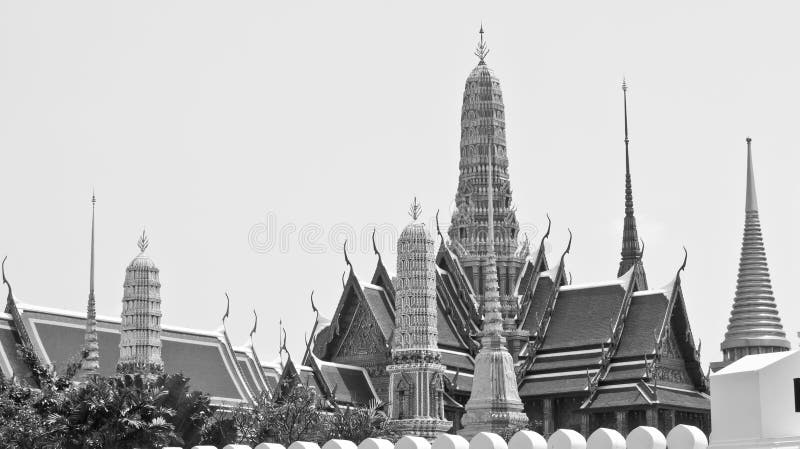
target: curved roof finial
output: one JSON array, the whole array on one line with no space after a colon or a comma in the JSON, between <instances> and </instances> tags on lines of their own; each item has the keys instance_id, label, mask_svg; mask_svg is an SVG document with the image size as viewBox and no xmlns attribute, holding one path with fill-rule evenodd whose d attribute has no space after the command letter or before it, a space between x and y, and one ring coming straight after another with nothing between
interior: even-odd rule
<instances>
[{"instance_id":1,"label":"curved roof finial","mask_svg":"<svg viewBox=\"0 0 800 449\"><path fill-rule=\"evenodd\" d=\"M685 246L683 247L684 253L685 253L683 262L678 271L678 273L685 270L687 262L688 256L688 251L687 251Z\"/></svg>"},{"instance_id":2,"label":"curved roof finial","mask_svg":"<svg viewBox=\"0 0 800 449\"><path fill-rule=\"evenodd\" d=\"M344 270L342 276L341 282L342 280L342 287L344 288L346 287L346 283L345 279L347 274L347 270Z\"/></svg>"},{"instance_id":3,"label":"curved roof finial","mask_svg":"<svg viewBox=\"0 0 800 449\"><path fill-rule=\"evenodd\" d=\"M346 264L352 268L352 265L349 259L347 252L347 240L345 240L343 245L343 249L344 257Z\"/></svg>"},{"instance_id":4,"label":"curved roof finial","mask_svg":"<svg viewBox=\"0 0 800 449\"><path fill-rule=\"evenodd\" d=\"M7 285L9 290L8 295L8 300L10 301L13 297L12 288L10 283L7 279L5 273L5 264L7 257L6 255L3 259L2 264L2 280L3 284Z\"/></svg>"},{"instance_id":5,"label":"curved roof finial","mask_svg":"<svg viewBox=\"0 0 800 449\"><path fill-rule=\"evenodd\" d=\"M379 260L379 262L383 260L380 253L377 247L375 238L376 234L376 227L373 227L372 240L372 244L374 253L378 256ZM313 291L312 294L313 296Z\"/></svg>"},{"instance_id":6,"label":"curved roof finial","mask_svg":"<svg viewBox=\"0 0 800 449\"><path fill-rule=\"evenodd\" d=\"M222 318L222 321L224 325L226 319L229 317L230 311L230 300L229 296L227 292L225 292L225 294L227 302L226 311Z\"/></svg>"},{"instance_id":7,"label":"curved roof finial","mask_svg":"<svg viewBox=\"0 0 800 449\"><path fill-rule=\"evenodd\" d=\"M254 319L254 324L252 330L251 329L249 336L252 344L252 339L254 334L256 333L258 322L258 317L257 313L255 309L253 309Z\"/></svg>"},{"instance_id":8,"label":"curved roof finial","mask_svg":"<svg viewBox=\"0 0 800 449\"><path fill-rule=\"evenodd\" d=\"M565 254L569 254L570 250L571 250L571 246L573 238L573 235L570 229L568 228L569 235L569 239L567 247L564 253Z\"/></svg>"},{"instance_id":9,"label":"curved roof finial","mask_svg":"<svg viewBox=\"0 0 800 449\"><path fill-rule=\"evenodd\" d=\"M420 203L418 202L416 197L414 197L414 199L409 209L408 213L412 218L415 222L418 219L421 214L422 209Z\"/></svg>"},{"instance_id":10,"label":"curved roof finial","mask_svg":"<svg viewBox=\"0 0 800 449\"><path fill-rule=\"evenodd\" d=\"M478 45L474 53L479 59L481 64L485 64L485 57L489 54L489 50L484 39L484 32L483 27L481 22L481 26L479 32L480 36L480 40Z\"/></svg>"},{"instance_id":11,"label":"curved roof finial","mask_svg":"<svg viewBox=\"0 0 800 449\"><path fill-rule=\"evenodd\" d=\"M312 310L316 315L316 319L319 320L319 315L320 315L319 311L315 305L313 297L314 295L314 290L312 290L310 297L310 299Z\"/></svg>"},{"instance_id":12,"label":"curved roof finial","mask_svg":"<svg viewBox=\"0 0 800 449\"><path fill-rule=\"evenodd\" d=\"M641 248L639 254L639 259L642 260L645 248L645 243L643 239L641 238L640 237Z\"/></svg>"},{"instance_id":13,"label":"curved roof finial","mask_svg":"<svg viewBox=\"0 0 800 449\"><path fill-rule=\"evenodd\" d=\"M435 216L436 226L436 230L439 237L440 237L441 243L442 245L446 244L442 233L440 229L439 220L439 214L440 210L438 208Z\"/></svg>"},{"instance_id":14,"label":"curved roof finial","mask_svg":"<svg viewBox=\"0 0 800 449\"><path fill-rule=\"evenodd\" d=\"M146 235L145 229L143 229L142 234L139 239L137 243L139 248L142 253L146 250L149 245L149 239Z\"/></svg>"}]
</instances>

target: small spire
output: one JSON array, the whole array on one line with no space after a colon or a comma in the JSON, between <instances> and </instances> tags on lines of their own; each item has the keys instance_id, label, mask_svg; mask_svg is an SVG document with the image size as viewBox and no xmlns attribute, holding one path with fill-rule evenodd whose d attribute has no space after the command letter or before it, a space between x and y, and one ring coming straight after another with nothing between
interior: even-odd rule
<instances>
[{"instance_id":1,"label":"small spire","mask_svg":"<svg viewBox=\"0 0 800 449\"><path fill-rule=\"evenodd\" d=\"M479 32L480 36L480 40L478 45L474 53L479 59L481 64L485 64L485 57L489 54L489 50L484 39L484 32L483 27L481 22L481 26Z\"/></svg>"},{"instance_id":2,"label":"small spire","mask_svg":"<svg viewBox=\"0 0 800 449\"><path fill-rule=\"evenodd\" d=\"M143 228L142 234L139 239L138 242L138 246L140 250L142 253L146 250L149 245L149 239L146 235L146 233L144 229Z\"/></svg>"},{"instance_id":3,"label":"small spire","mask_svg":"<svg viewBox=\"0 0 800 449\"><path fill-rule=\"evenodd\" d=\"M747 174L746 207L746 212L754 211L758 211L757 197L754 176L754 170L752 160L752 156L751 145L752 139L749 137L746 138L747 148Z\"/></svg>"},{"instance_id":4,"label":"small spire","mask_svg":"<svg viewBox=\"0 0 800 449\"><path fill-rule=\"evenodd\" d=\"M421 214L422 209L416 197L414 197L414 199L409 209L409 214L415 222L418 219Z\"/></svg>"}]
</instances>

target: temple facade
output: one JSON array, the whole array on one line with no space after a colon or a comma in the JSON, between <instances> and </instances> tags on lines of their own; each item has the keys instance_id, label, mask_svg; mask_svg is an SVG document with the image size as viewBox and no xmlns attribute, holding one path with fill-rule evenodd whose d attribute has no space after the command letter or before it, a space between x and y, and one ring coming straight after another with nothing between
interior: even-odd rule
<instances>
[{"instance_id":1,"label":"temple facade","mask_svg":"<svg viewBox=\"0 0 800 449\"><path fill-rule=\"evenodd\" d=\"M716 371L747 355L786 351L792 348L782 326L772 289L770 276L760 223L751 148L752 141L748 136L746 140L747 149L746 195L745 202L745 221L736 287L729 323L721 348L723 360L711 364L711 370Z\"/></svg>"},{"instance_id":2,"label":"temple facade","mask_svg":"<svg viewBox=\"0 0 800 449\"><path fill-rule=\"evenodd\" d=\"M571 239L557 258L550 261L544 251L550 227L533 250L526 238L521 238L511 193L503 100L500 82L484 60L488 51L481 32L477 66L468 74L463 96L459 174L454 214L446 238L440 231L435 263L437 343L444 372L444 410L446 419L454 423L450 431L468 435L481 430L501 431L527 425L547 436L559 428L572 428L587 435L598 427L613 427L624 433L644 423L664 430L683 422L709 431L708 383L691 330L680 276L686 264L675 263L676 270L663 276L663 288L650 288L643 264L643 252L635 219L627 121L627 86L623 86L625 141L624 222L620 263L613 278L585 285L572 285L566 273L566 260L572 248ZM376 248L377 263L369 277L358 277L352 264L330 324L317 329L307 365L323 362L367 371L378 395L385 401L393 401L391 359L392 335L398 330L400 277L388 272Z\"/></svg>"}]
</instances>

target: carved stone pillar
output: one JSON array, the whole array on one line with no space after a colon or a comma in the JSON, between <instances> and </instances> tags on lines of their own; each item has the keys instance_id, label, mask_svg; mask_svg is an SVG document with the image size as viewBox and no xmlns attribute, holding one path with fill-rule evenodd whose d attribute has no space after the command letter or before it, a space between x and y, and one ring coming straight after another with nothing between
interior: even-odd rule
<instances>
[{"instance_id":1,"label":"carved stone pillar","mask_svg":"<svg viewBox=\"0 0 800 449\"><path fill-rule=\"evenodd\" d=\"M651 407L646 410L646 421L647 425L653 427L658 428L658 411L655 407Z\"/></svg>"},{"instance_id":2,"label":"carved stone pillar","mask_svg":"<svg viewBox=\"0 0 800 449\"><path fill-rule=\"evenodd\" d=\"M617 410L616 413L616 429L621 435L626 435L628 431L628 427L627 412L626 410Z\"/></svg>"},{"instance_id":3,"label":"carved stone pillar","mask_svg":"<svg viewBox=\"0 0 800 449\"><path fill-rule=\"evenodd\" d=\"M581 434L587 439L591 432L590 425L590 421L591 415L589 412L581 414L581 424L580 422L581 430Z\"/></svg>"},{"instance_id":4,"label":"carved stone pillar","mask_svg":"<svg viewBox=\"0 0 800 449\"><path fill-rule=\"evenodd\" d=\"M676 413L674 409L672 410L666 410L666 421L664 426L664 430L667 432L673 428L676 424Z\"/></svg>"},{"instance_id":5,"label":"carved stone pillar","mask_svg":"<svg viewBox=\"0 0 800 449\"><path fill-rule=\"evenodd\" d=\"M506 266L504 265L498 264L497 268L498 270L498 278L500 286L500 293L501 297L508 295L507 288L507 279Z\"/></svg>"},{"instance_id":6,"label":"carved stone pillar","mask_svg":"<svg viewBox=\"0 0 800 449\"><path fill-rule=\"evenodd\" d=\"M548 437L555 432L554 424L553 407L553 399L548 398L543 400L543 424L544 436Z\"/></svg>"}]
</instances>

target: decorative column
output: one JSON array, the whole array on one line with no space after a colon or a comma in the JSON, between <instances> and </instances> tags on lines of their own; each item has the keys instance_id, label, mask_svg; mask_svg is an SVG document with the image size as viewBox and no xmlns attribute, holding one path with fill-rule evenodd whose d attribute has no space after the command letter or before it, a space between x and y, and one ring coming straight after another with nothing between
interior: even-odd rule
<instances>
[{"instance_id":1,"label":"decorative column","mask_svg":"<svg viewBox=\"0 0 800 449\"><path fill-rule=\"evenodd\" d=\"M617 410L615 414L616 416L616 429L620 434L625 435L627 434L628 430L627 414L627 410Z\"/></svg>"},{"instance_id":2,"label":"decorative column","mask_svg":"<svg viewBox=\"0 0 800 449\"><path fill-rule=\"evenodd\" d=\"M444 418L443 387L444 366L440 362L438 343L435 265L435 241L422 223L417 222L421 209L415 198L410 213L414 221L405 227L397 243L397 279L396 316L392 344L392 364L385 369L390 376L389 385L391 398L389 414L400 434L434 439L452 427L452 423Z\"/></svg>"},{"instance_id":3,"label":"decorative column","mask_svg":"<svg viewBox=\"0 0 800 449\"><path fill-rule=\"evenodd\" d=\"M544 436L548 437L554 433L555 429L553 411L553 399L547 398L542 400L543 406L543 426Z\"/></svg>"},{"instance_id":4,"label":"decorative column","mask_svg":"<svg viewBox=\"0 0 800 449\"><path fill-rule=\"evenodd\" d=\"M149 244L149 240L143 231L138 243L140 253L127 267L124 285L123 306L121 318L120 355L116 371L125 374L141 374L149 376L161 374L164 368L161 356L161 330L160 291L159 270L151 259L144 254Z\"/></svg>"},{"instance_id":5,"label":"decorative column","mask_svg":"<svg viewBox=\"0 0 800 449\"><path fill-rule=\"evenodd\" d=\"M658 409L655 407L651 407L646 409L646 421L647 425L653 427L658 428Z\"/></svg>"}]
</instances>

